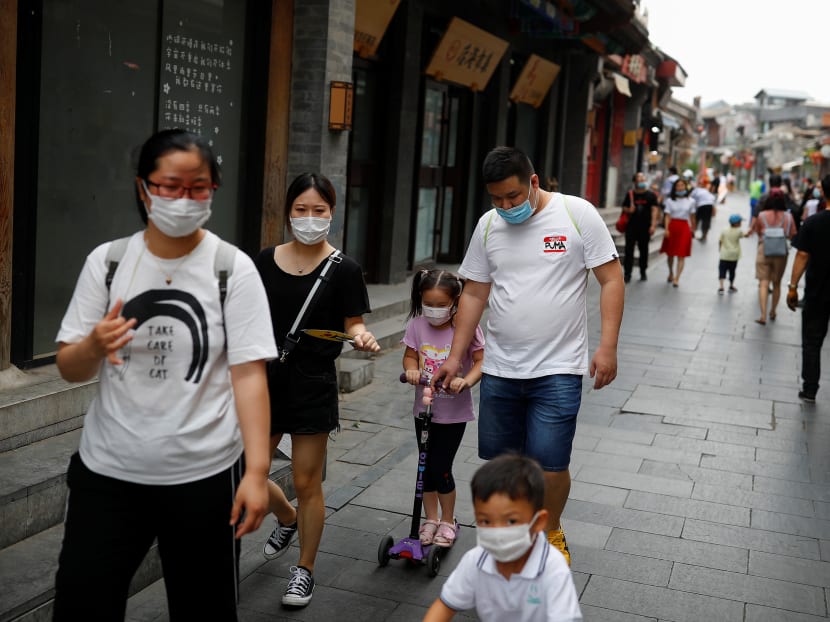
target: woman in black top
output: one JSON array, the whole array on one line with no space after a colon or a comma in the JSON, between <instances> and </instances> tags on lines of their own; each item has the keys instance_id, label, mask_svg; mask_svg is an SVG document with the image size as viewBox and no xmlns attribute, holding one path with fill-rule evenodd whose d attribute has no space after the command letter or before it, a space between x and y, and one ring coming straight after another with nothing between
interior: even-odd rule
<instances>
[{"instance_id":1,"label":"woman in black top","mask_svg":"<svg viewBox=\"0 0 830 622\"><path fill-rule=\"evenodd\" d=\"M338 427L338 392L335 363L343 344L304 336L296 344L282 362L275 360L269 366L269 390L271 398L271 449L272 455L284 433L292 436L292 469L298 504L296 511L277 484L269 481L269 505L278 522L264 548L265 557L272 560L286 551L295 533L299 530L300 556L282 600L284 605L305 606L310 602L314 585L312 574L325 519L322 479L328 434ZM287 192L286 221L295 239L284 244L262 250L255 261L267 291L276 342L282 353L286 348L286 339L308 295L335 249L327 240L336 200L334 188L328 179L319 174L303 173L293 181ZM342 254L342 261L331 265L320 291L300 327L344 331L354 338L354 349L373 352L380 349L373 335L367 330L361 315L371 311L360 265Z\"/></svg>"}]
</instances>

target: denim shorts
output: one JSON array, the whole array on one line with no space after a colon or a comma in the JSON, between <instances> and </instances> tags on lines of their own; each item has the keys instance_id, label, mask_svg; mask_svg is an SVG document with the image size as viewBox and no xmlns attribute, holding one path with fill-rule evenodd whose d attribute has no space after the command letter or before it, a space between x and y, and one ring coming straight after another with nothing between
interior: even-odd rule
<instances>
[{"instance_id":1,"label":"denim shorts","mask_svg":"<svg viewBox=\"0 0 830 622\"><path fill-rule=\"evenodd\" d=\"M511 379L484 374L481 381L478 429L479 441L479 457L486 460L492 459L506 452L518 452L538 460L544 471L553 472L566 470L569 464L577 417L581 402L582 376L566 374L545 376L528 379Z\"/></svg>"}]
</instances>

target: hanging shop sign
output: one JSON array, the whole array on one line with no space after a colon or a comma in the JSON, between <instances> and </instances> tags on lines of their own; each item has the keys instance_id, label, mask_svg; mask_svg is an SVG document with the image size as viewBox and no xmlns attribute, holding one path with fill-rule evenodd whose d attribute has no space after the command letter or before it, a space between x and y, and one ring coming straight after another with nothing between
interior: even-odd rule
<instances>
[{"instance_id":1,"label":"hanging shop sign","mask_svg":"<svg viewBox=\"0 0 830 622\"><path fill-rule=\"evenodd\" d=\"M450 22L447 30L435 50L425 73L437 80L444 80L467 86L476 92L485 88L495 69L501 60L508 45L507 42L455 16Z\"/></svg>"},{"instance_id":2,"label":"hanging shop sign","mask_svg":"<svg viewBox=\"0 0 830 622\"><path fill-rule=\"evenodd\" d=\"M525 64L510 94L510 99L515 102L520 102L529 104L536 108L540 106L560 71L560 66L536 55L532 54Z\"/></svg>"},{"instance_id":3,"label":"hanging shop sign","mask_svg":"<svg viewBox=\"0 0 830 622\"><path fill-rule=\"evenodd\" d=\"M357 0L355 10L354 50L360 57L367 58L374 56L387 28L399 5L401 0Z\"/></svg>"}]
</instances>

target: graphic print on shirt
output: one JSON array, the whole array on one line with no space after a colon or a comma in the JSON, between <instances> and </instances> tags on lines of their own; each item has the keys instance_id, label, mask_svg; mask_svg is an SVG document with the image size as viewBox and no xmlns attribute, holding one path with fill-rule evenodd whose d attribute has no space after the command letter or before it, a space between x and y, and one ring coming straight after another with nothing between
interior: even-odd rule
<instances>
[{"instance_id":1,"label":"graphic print on shirt","mask_svg":"<svg viewBox=\"0 0 830 622\"><path fill-rule=\"evenodd\" d=\"M566 231L553 231L543 237L543 254L558 253L566 253L568 249L568 239Z\"/></svg>"},{"instance_id":2,"label":"graphic print on shirt","mask_svg":"<svg viewBox=\"0 0 830 622\"><path fill-rule=\"evenodd\" d=\"M167 358L174 351L177 335L175 325L164 319L171 318L180 322L189 330L192 347L192 357L184 380L199 383L206 364L209 350L208 327L204 309L198 300L189 293L179 290L161 290L157 289L146 291L124 303L122 317L136 319L134 339L123 348L121 356L124 361L118 374L122 380L128 367L133 342L140 344L153 354L153 366L148 372L151 378L164 380L168 378Z\"/></svg>"}]
</instances>

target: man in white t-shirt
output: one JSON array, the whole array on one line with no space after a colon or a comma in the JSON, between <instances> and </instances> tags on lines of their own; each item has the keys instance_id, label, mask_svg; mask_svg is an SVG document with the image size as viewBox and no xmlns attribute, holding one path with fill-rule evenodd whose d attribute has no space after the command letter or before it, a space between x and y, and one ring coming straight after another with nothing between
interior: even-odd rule
<instances>
[{"instance_id":1,"label":"man in white t-shirt","mask_svg":"<svg viewBox=\"0 0 830 622\"><path fill-rule=\"evenodd\" d=\"M545 472L548 540L570 560L560 520L570 489L569 460L581 398L582 376L589 372L597 390L615 379L617 368L616 348L624 301L624 280L616 249L608 229L594 206L581 198L543 191L527 155L512 147L496 147L485 157L482 176L494 207L480 218L459 272L467 279L456 315L456 329L449 357L433 377L433 384L455 376L460 368L460 353L466 352L485 307L489 304L479 415L479 456L487 460L509 451L517 451L537 459ZM589 269L600 283L601 338L592 360L588 358L586 289Z\"/></svg>"}]
</instances>

